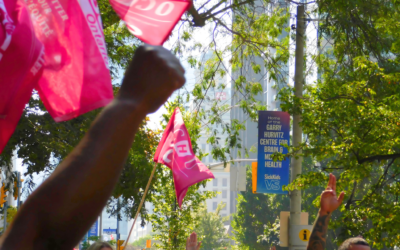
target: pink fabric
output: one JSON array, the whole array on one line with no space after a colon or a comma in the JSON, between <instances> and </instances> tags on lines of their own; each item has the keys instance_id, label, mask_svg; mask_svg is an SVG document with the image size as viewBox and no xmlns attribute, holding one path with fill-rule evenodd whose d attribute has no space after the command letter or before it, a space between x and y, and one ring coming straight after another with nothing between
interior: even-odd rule
<instances>
[{"instance_id":1,"label":"pink fabric","mask_svg":"<svg viewBox=\"0 0 400 250\"><path fill-rule=\"evenodd\" d=\"M162 163L169 167L173 173L174 182L178 204L180 208L184 198L189 187L197 183L206 179L214 178L212 172L194 155L189 135L184 123L180 110L176 108L165 130L154 157L154 162Z\"/></svg>"},{"instance_id":2,"label":"pink fabric","mask_svg":"<svg viewBox=\"0 0 400 250\"><path fill-rule=\"evenodd\" d=\"M107 105L113 98L113 93L109 71L107 54L98 6L95 0L0 0L0 154L13 133L23 111L25 104L29 101L33 88L37 89L41 99L54 120L58 122L70 119L97 108Z\"/></svg>"},{"instance_id":3,"label":"pink fabric","mask_svg":"<svg viewBox=\"0 0 400 250\"><path fill-rule=\"evenodd\" d=\"M45 67L37 89L42 100L54 120L58 122L68 120L89 111L107 105L113 98L113 93L109 71L107 54L98 6L96 0L28 0L27 7L31 14L37 36L44 45L45 49Z\"/></svg>"},{"instance_id":4,"label":"pink fabric","mask_svg":"<svg viewBox=\"0 0 400 250\"><path fill-rule=\"evenodd\" d=\"M191 2L187 0L109 0L112 6L121 19L125 21L130 32L144 42L153 45L161 45L164 43L183 14L190 6Z\"/></svg>"},{"instance_id":5,"label":"pink fabric","mask_svg":"<svg viewBox=\"0 0 400 250\"><path fill-rule=\"evenodd\" d=\"M36 37L34 31L28 12L25 6L22 2L14 0L0 0L0 154L16 127L26 104L30 99L33 89L36 85L43 69L42 64L44 53L42 45Z\"/></svg>"}]
</instances>

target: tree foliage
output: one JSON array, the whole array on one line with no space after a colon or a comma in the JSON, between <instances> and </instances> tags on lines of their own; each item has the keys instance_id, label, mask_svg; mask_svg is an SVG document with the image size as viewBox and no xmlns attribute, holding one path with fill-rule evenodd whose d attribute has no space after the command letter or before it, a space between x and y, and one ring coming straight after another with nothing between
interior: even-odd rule
<instances>
[{"instance_id":1,"label":"tree foliage","mask_svg":"<svg viewBox=\"0 0 400 250\"><path fill-rule=\"evenodd\" d=\"M288 195L274 194L252 193L252 181L251 168L248 166L247 175L247 182L246 191L240 193L238 199L237 212L233 217L232 225L233 231L233 239L237 242L239 249L268 249L274 245L277 249L287 249L280 246L279 238L280 228L280 212L285 211L290 211L290 199ZM312 186L302 191L302 211L308 213L309 217L308 223L312 224L316 218L318 211L319 196L323 189L319 187ZM326 249L337 249L335 240L340 232L340 228L333 230L329 230L326 245ZM303 161L302 166L304 172L311 172L315 170L315 163L311 157L305 157ZM339 210L332 214L332 221L338 220L342 214Z\"/></svg>"},{"instance_id":2,"label":"tree foliage","mask_svg":"<svg viewBox=\"0 0 400 250\"><path fill-rule=\"evenodd\" d=\"M17 208L12 206L8 206L7 209L7 214L6 219L7 225L10 225L12 222L17 212ZM0 227L0 231L2 235L4 232L3 227ZM4 222L4 217L2 219Z\"/></svg>"},{"instance_id":3,"label":"tree foliage","mask_svg":"<svg viewBox=\"0 0 400 250\"><path fill-rule=\"evenodd\" d=\"M155 177L154 185L152 185L153 195L147 200L155 206L152 212L145 217L152 224L154 235L154 239L158 241L154 246L164 249L184 249L186 244L186 240L197 224L195 216L206 199L212 198L215 194L209 191L199 192L200 186L205 186L206 180L194 185L189 188L183 201L181 209L178 207L173 179L172 171L168 167L162 166L158 166L158 171ZM182 106L181 97L178 97L173 101L166 104L167 112L164 116L163 128L165 128L175 108L179 107L182 113L182 117L188 130L194 152L198 157L202 158L202 153L197 153L198 149L197 140L200 135L200 126L193 117L194 113L186 112Z\"/></svg>"},{"instance_id":4,"label":"tree foliage","mask_svg":"<svg viewBox=\"0 0 400 250\"><path fill-rule=\"evenodd\" d=\"M157 182L154 183L153 188L155 192L150 200L154 207L153 211L147 215L147 219L152 225L154 234L153 237L159 243L155 243L155 247L162 249L185 249L187 237L192 233L197 223L195 219L195 214L201 207L201 205L205 200L213 197L212 192L198 192L200 185L204 185L204 182L191 186L188 190L181 208L179 208L176 199L175 189L171 170L163 165L158 167L163 170L162 175L157 177Z\"/></svg>"},{"instance_id":5,"label":"tree foliage","mask_svg":"<svg viewBox=\"0 0 400 250\"><path fill-rule=\"evenodd\" d=\"M239 194L238 198L237 213L234 214L232 224L234 239L238 244L240 249L267 249L273 245L278 245L279 239L277 232L272 230L275 226L276 221L279 217L280 211L289 211L289 199L286 195L256 194L252 194L252 178L251 169L248 168L246 181L247 180L246 191Z\"/></svg>"},{"instance_id":6,"label":"tree foliage","mask_svg":"<svg viewBox=\"0 0 400 250\"><path fill-rule=\"evenodd\" d=\"M288 88L282 91L283 109L291 113L301 112L303 117L302 126L307 139L301 146L304 155L312 157L322 163L322 168L302 175L290 188L306 188L317 185L323 186L327 172L334 172L339 177L338 190L346 190L346 198L341 210L340 220L332 222L333 228L341 228L337 237L339 242L351 236L363 235L376 249L390 249L399 244L398 234L400 217L394 212L399 210L398 198L399 192L399 144L400 122L399 118L400 98L400 86L398 82L400 70L399 59L399 30L395 28L399 23L398 19L400 6L398 1L337 1L323 0L318 2L320 16L326 19L321 24L321 43L328 47L315 58L321 76L316 85L307 85L304 99L294 98L293 89ZM297 149L292 149L293 155Z\"/></svg>"},{"instance_id":7,"label":"tree foliage","mask_svg":"<svg viewBox=\"0 0 400 250\"><path fill-rule=\"evenodd\" d=\"M202 109L200 104L207 98L207 91L212 88L226 88L226 84L216 86L215 82L217 75L233 77L229 68L242 69L246 59L261 56L265 57L265 63L248 65L252 71L259 73L264 66L271 70L273 79L281 75L280 69L284 68L280 63L288 60L288 54L286 50L288 39L280 40L279 36L286 27L288 16L286 3L271 10L269 1L246 0L242 1L220 1L195 1L193 7L182 18L169 42L171 50L179 56L186 59L193 67L206 69L201 80L190 93L198 108L191 118L201 126L189 128L198 130L209 127L211 131L210 142L213 146L212 156L226 161L231 148L241 146L237 138L238 129L243 129L243 125L236 121L231 124L222 124L224 132L232 136L224 143L218 143L216 132L210 125L221 123L220 115L229 111L230 105L213 102L211 109ZM0 165L3 169L10 168L14 150L28 170L26 181L30 191L35 185L31 175L38 173L50 174L53 170L79 142L100 110L96 110L69 121L61 123L54 122L36 95L33 96L24 112L15 132L0 157ZM151 169L151 157L157 138L157 132L148 131L144 124L135 139L136 143L132 148L121 179L114 193L114 197L121 196L121 205L118 206L115 199L110 200L109 205L110 211L117 214L122 210L130 216L134 214L140 199ZM98 4L100 9L111 68L111 76L116 79L120 71L126 68L136 48L141 42L131 34L115 13L107 0L99 0ZM261 108L261 104L254 99L255 95L261 93L262 88L259 80L247 77L243 73L234 84L235 91L247 97L239 105L254 117L255 112L250 112L250 105ZM196 41L194 34L212 27L211 41ZM213 51L214 57L203 64L195 54ZM191 145L197 147L195 138ZM150 197L154 191L150 190Z\"/></svg>"},{"instance_id":8,"label":"tree foliage","mask_svg":"<svg viewBox=\"0 0 400 250\"><path fill-rule=\"evenodd\" d=\"M194 218L197 224L194 230L198 236L198 240L201 241L201 249L207 250L220 249L227 249L230 245L229 241L228 236L225 231L224 223L229 219L227 218L222 218L219 214L221 210L225 205L219 204L215 212L208 212L207 208L205 203L201 205L201 206Z\"/></svg>"},{"instance_id":9,"label":"tree foliage","mask_svg":"<svg viewBox=\"0 0 400 250\"><path fill-rule=\"evenodd\" d=\"M151 235L147 235L143 237L141 237L137 240L135 241L131 244L130 245L138 247L141 247L142 249L146 247L146 241L150 239L151 241L152 237Z\"/></svg>"}]
</instances>

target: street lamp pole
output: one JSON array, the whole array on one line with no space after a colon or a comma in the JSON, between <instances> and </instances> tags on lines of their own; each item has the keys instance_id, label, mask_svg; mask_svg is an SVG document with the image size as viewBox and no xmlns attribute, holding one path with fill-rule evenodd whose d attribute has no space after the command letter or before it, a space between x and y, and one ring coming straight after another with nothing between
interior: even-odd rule
<instances>
[{"instance_id":1,"label":"street lamp pole","mask_svg":"<svg viewBox=\"0 0 400 250\"><path fill-rule=\"evenodd\" d=\"M295 63L295 95L298 99L303 97L303 89L304 77L303 73L304 61L304 43L305 23L304 19L305 5L300 3L297 7L296 36ZM290 228L293 225L301 225L301 191L296 189L290 192ZM297 148L302 142L302 130L300 123L302 119L301 114L293 114L293 128L292 145ZM297 157L291 157L291 183L302 173L302 165L303 157L299 156ZM289 250L302 249L295 246L294 243L295 235L289 235ZM296 153L301 154L301 149Z\"/></svg>"}]
</instances>

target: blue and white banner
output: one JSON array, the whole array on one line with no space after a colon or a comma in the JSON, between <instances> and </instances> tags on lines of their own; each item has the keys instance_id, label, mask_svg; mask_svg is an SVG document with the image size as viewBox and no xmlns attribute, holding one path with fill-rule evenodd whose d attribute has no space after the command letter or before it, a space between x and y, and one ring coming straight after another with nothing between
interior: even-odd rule
<instances>
[{"instance_id":1,"label":"blue and white banner","mask_svg":"<svg viewBox=\"0 0 400 250\"><path fill-rule=\"evenodd\" d=\"M108 234L109 235L113 234L117 234L117 229L103 229L103 234Z\"/></svg>"},{"instance_id":2,"label":"blue and white banner","mask_svg":"<svg viewBox=\"0 0 400 250\"><path fill-rule=\"evenodd\" d=\"M87 237L98 236L98 221L96 221L91 227L89 230L88 235L89 236Z\"/></svg>"},{"instance_id":3,"label":"blue and white banner","mask_svg":"<svg viewBox=\"0 0 400 250\"><path fill-rule=\"evenodd\" d=\"M271 155L276 152L287 154L287 149L283 145L290 145L290 117L288 113L279 111L259 111L258 130L258 156L257 179L257 193L266 193L287 194L287 191L282 191L282 185L289 185L289 159L273 162Z\"/></svg>"}]
</instances>

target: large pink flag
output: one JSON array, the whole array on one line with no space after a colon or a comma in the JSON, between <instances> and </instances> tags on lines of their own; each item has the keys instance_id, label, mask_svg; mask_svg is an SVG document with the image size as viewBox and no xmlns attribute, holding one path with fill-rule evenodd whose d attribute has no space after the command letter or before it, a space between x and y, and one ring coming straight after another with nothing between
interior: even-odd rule
<instances>
[{"instance_id":1,"label":"large pink flag","mask_svg":"<svg viewBox=\"0 0 400 250\"><path fill-rule=\"evenodd\" d=\"M0 154L13 133L25 106L31 96L33 88L37 89L41 99L54 120L58 122L70 119L92 110L106 105L113 99L113 95L106 48L99 11L96 0L0 0Z\"/></svg>"},{"instance_id":2,"label":"large pink flag","mask_svg":"<svg viewBox=\"0 0 400 250\"><path fill-rule=\"evenodd\" d=\"M153 45L162 45L168 37L178 21L179 21L182 15L191 5L191 1L187 0L109 0L112 6L121 19L125 21L127 26L131 33L146 43Z\"/></svg>"},{"instance_id":3,"label":"large pink flag","mask_svg":"<svg viewBox=\"0 0 400 250\"><path fill-rule=\"evenodd\" d=\"M214 178L212 172L194 155L189 135L184 123L180 110L176 108L165 130L154 157L154 161L160 163L164 164L172 170L177 199L180 208L184 198L189 187L197 183L206 179Z\"/></svg>"},{"instance_id":4,"label":"large pink flag","mask_svg":"<svg viewBox=\"0 0 400 250\"><path fill-rule=\"evenodd\" d=\"M70 119L97 108L105 106L113 99L113 93L108 65L108 58L99 11L96 0L28 0L27 7L30 12L37 36L45 48L44 68L43 75L37 87L41 99L54 120L58 122Z\"/></svg>"},{"instance_id":5,"label":"large pink flag","mask_svg":"<svg viewBox=\"0 0 400 250\"><path fill-rule=\"evenodd\" d=\"M36 86L42 70L41 63L43 61L44 51L42 44L35 35L30 17L24 2L13 0L0 0L0 154L14 131L20 118L26 103L28 102L32 94L32 90Z\"/></svg>"}]
</instances>

